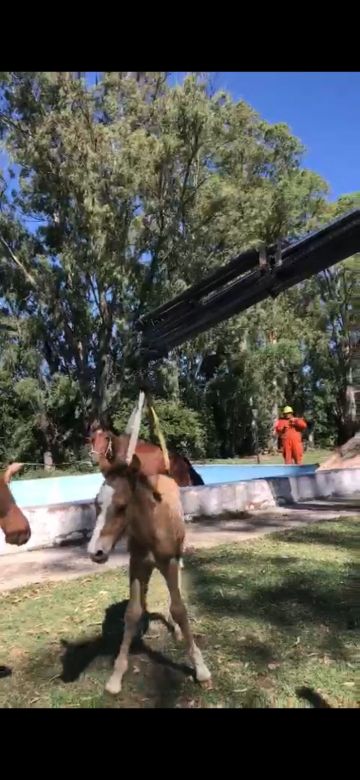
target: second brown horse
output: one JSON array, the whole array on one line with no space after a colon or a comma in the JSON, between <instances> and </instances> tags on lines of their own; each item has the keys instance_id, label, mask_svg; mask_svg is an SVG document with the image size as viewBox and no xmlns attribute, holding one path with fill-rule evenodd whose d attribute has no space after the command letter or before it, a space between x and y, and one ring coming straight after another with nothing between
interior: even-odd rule
<instances>
[{"instance_id":1,"label":"second brown horse","mask_svg":"<svg viewBox=\"0 0 360 780\"><path fill-rule=\"evenodd\" d=\"M23 464L19 463L11 463L0 477L0 526L5 536L6 543L19 546L23 545L30 539L31 533L29 524L27 519L21 510L16 504L9 487L9 484L13 476L22 468Z\"/></svg>"},{"instance_id":2,"label":"second brown horse","mask_svg":"<svg viewBox=\"0 0 360 780\"><path fill-rule=\"evenodd\" d=\"M129 443L129 435L124 434L117 436L109 430L102 429L100 423L95 422L91 427L89 436L91 447L90 453L95 463L101 456L106 458L108 462L120 463L125 461ZM142 473L147 476L152 476L156 474L166 474L167 471L161 447L142 440L138 440L135 451L140 463ZM170 465L170 475L180 487L197 486L205 484L202 479L186 457L173 451L169 453Z\"/></svg>"},{"instance_id":3,"label":"second brown horse","mask_svg":"<svg viewBox=\"0 0 360 780\"><path fill-rule=\"evenodd\" d=\"M6 543L18 546L22 546L30 539L31 533L30 527L27 519L21 510L16 504L9 487L9 484L13 476L21 469L23 464L19 463L11 463L0 477L0 527L4 534ZM11 671L10 667L0 665L0 679L10 675Z\"/></svg>"}]
</instances>

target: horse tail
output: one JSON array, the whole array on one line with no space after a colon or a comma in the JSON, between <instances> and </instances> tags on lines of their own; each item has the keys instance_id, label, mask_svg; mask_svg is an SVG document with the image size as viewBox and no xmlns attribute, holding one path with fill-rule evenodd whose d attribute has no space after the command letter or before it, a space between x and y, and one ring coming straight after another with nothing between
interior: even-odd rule
<instances>
[{"instance_id":1,"label":"horse tail","mask_svg":"<svg viewBox=\"0 0 360 780\"><path fill-rule=\"evenodd\" d=\"M184 460L188 467L192 485L194 486L198 486L203 485L205 484L201 476L194 468L189 460L186 456L182 455L183 460Z\"/></svg>"}]
</instances>

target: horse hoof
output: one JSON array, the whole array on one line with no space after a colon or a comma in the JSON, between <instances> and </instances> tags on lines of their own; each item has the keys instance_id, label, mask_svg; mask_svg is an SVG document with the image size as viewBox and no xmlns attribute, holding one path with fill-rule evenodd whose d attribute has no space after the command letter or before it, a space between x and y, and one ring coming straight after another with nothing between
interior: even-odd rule
<instances>
[{"instance_id":1,"label":"horse hoof","mask_svg":"<svg viewBox=\"0 0 360 780\"><path fill-rule=\"evenodd\" d=\"M212 683L212 678L210 677L209 679L201 681L198 681L202 689L207 690L211 690L213 686Z\"/></svg>"},{"instance_id":2,"label":"horse hoof","mask_svg":"<svg viewBox=\"0 0 360 780\"><path fill-rule=\"evenodd\" d=\"M196 678L197 682L204 686L211 681L211 673L204 663L202 663L202 664L196 667Z\"/></svg>"},{"instance_id":3,"label":"horse hoof","mask_svg":"<svg viewBox=\"0 0 360 780\"><path fill-rule=\"evenodd\" d=\"M180 642L182 639L182 634L181 630L179 626L175 626L173 630L173 636L176 642Z\"/></svg>"},{"instance_id":4,"label":"horse hoof","mask_svg":"<svg viewBox=\"0 0 360 780\"><path fill-rule=\"evenodd\" d=\"M112 695L116 695L120 693L121 691L121 682L116 675L112 675L107 682L105 686L105 690Z\"/></svg>"}]
</instances>

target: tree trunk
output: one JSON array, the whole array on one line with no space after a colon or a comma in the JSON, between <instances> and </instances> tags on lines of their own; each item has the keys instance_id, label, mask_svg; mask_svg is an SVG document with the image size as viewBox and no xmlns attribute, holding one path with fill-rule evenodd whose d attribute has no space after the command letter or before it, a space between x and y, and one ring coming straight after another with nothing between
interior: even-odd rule
<instances>
[{"instance_id":1,"label":"tree trunk","mask_svg":"<svg viewBox=\"0 0 360 780\"><path fill-rule=\"evenodd\" d=\"M309 431L308 438L308 445L309 449L315 449L315 427L314 427Z\"/></svg>"},{"instance_id":2,"label":"tree trunk","mask_svg":"<svg viewBox=\"0 0 360 780\"><path fill-rule=\"evenodd\" d=\"M350 370L348 379L349 383L346 388L345 403L344 427L347 439L351 438L355 435L356 429L356 402L355 389L352 383L352 373Z\"/></svg>"},{"instance_id":3,"label":"tree trunk","mask_svg":"<svg viewBox=\"0 0 360 780\"><path fill-rule=\"evenodd\" d=\"M274 378L272 382L273 388L273 402L271 408L271 430L269 433L268 444L268 448L269 452L277 451L277 437L273 434L275 424L278 418L278 405L277 401L278 395L278 387L277 380Z\"/></svg>"},{"instance_id":4,"label":"tree trunk","mask_svg":"<svg viewBox=\"0 0 360 780\"><path fill-rule=\"evenodd\" d=\"M260 464L259 444L258 431L258 409L254 407L253 397L250 396L249 403L251 410L252 418L251 423L253 442L253 447L256 457L257 463Z\"/></svg>"},{"instance_id":5,"label":"tree trunk","mask_svg":"<svg viewBox=\"0 0 360 780\"><path fill-rule=\"evenodd\" d=\"M45 451L43 457L44 463L44 467L45 471L51 471L54 467L53 457L51 451Z\"/></svg>"},{"instance_id":6,"label":"tree trunk","mask_svg":"<svg viewBox=\"0 0 360 780\"><path fill-rule=\"evenodd\" d=\"M53 458L51 437L49 429L49 422L46 413L42 411L40 418L39 426L43 437L44 445L43 462L44 460L44 468L47 472L52 469L54 464Z\"/></svg>"}]
</instances>

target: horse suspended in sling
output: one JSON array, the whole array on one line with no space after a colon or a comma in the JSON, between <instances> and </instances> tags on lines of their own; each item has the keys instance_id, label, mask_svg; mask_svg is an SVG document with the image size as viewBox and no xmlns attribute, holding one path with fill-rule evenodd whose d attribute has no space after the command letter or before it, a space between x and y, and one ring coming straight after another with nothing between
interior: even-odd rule
<instances>
[{"instance_id":1,"label":"horse suspended in sling","mask_svg":"<svg viewBox=\"0 0 360 780\"><path fill-rule=\"evenodd\" d=\"M100 456L99 464L107 485L112 491L111 501L106 510L104 521L99 533L95 532L89 546L91 559L97 563L105 563L117 542L126 534L130 556L130 597L125 616L125 630L119 654L115 661L113 672L106 685L106 690L114 695L121 691L123 674L127 671L129 650L143 614L147 612L146 600L149 582L153 569L157 568L165 579L170 595L170 614L168 619L176 637L181 633L185 641L188 654L193 664L196 680L202 684L210 684L211 675L203 659L201 651L194 640L180 589L180 561L183 551L185 535L185 526L179 488L174 479L162 474L147 476L142 469L139 457L133 455L131 463L109 463L105 456Z\"/></svg>"}]
</instances>

